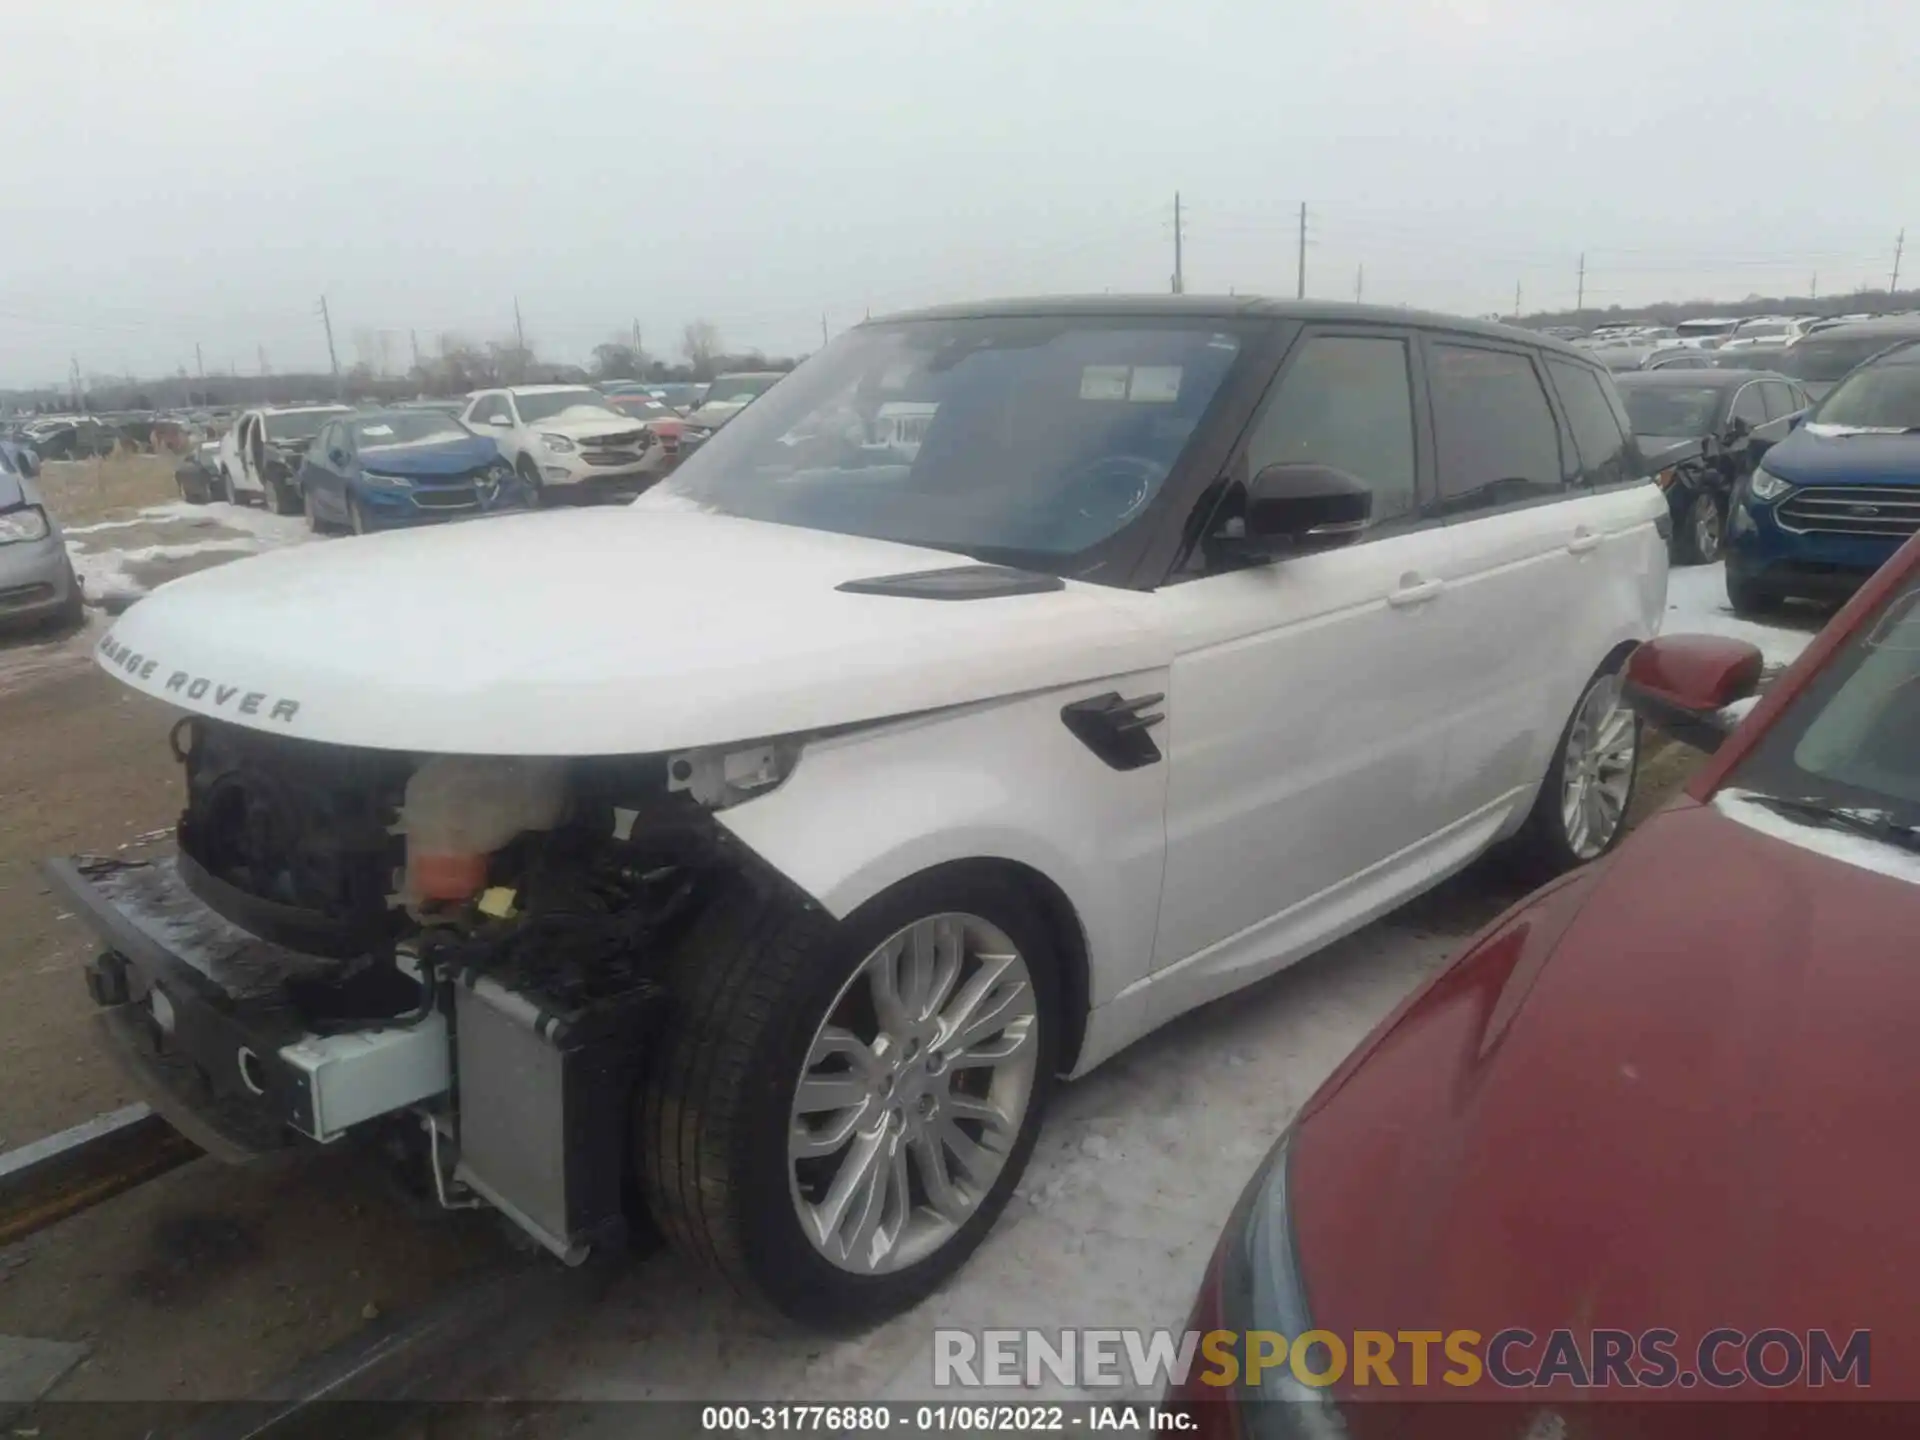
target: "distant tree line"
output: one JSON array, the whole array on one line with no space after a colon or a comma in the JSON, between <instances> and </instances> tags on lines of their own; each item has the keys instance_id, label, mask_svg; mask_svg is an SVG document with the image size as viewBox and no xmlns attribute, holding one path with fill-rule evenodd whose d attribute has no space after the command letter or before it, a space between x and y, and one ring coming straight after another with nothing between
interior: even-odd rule
<instances>
[{"instance_id":1,"label":"distant tree line","mask_svg":"<svg viewBox=\"0 0 1920 1440\"><path fill-rule=\"evenodd\" d=\"M756 350L728 351L715 324L697 319L683 328L679 360L667 360L636 348L628 337L616 337L594 348L590 367L541 361L532 342L513 337L479 342L451 332L440 335L404 373L387 374L386 347L355 341L358 351L382 357L358 362L336 377L326 372L195 377L182 370L170 377L149 378L86 376L76 408L89 413L156 409L235 408L342 400L385 402L418 397L449 397L501 384L572 383L619 379L665 382L705 381L734 370L791 370L805 356L768 356ZM0 412L64 413L76 409L73 388L51 385L28 390L0 390Z\"/></svg>"},{"instance_id":2,"label":"distant tree line","mask_svg":"<svg viewBox=\"0 0 1920 1440\"><path fill-rule=\"evenodd\" d=\"M1920 309L1920 290L1893 292L1872 289L1815 298L1750 295L1739 301L1701 299L1682 302L1660 302L1646 305L1543 311L1526 315L1517 322L1528 327L1569 326L1591 329L1605 324L1640 322L1671 325L1683 319L1710 315L1737 318L1779 314L1830 316L1868 312L1878 313Z\"/></svg>"}]
</instances>

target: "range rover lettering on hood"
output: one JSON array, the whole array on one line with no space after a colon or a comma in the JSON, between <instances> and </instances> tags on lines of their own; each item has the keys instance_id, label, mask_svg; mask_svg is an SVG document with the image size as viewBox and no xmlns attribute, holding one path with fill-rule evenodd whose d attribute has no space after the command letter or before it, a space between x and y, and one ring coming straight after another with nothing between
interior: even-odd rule
<instances>
[{"instance_id":1,"label":"range rover lettering on hood","mask_svg":"<svg viewBox=\"0 0 1920 1440\"><path fill-rule=\"evenodd\" d=\"M165 693L242 716L255 716L290 724L300 709L300 702L206 676L195 675L182 669L168 671L160 689ZM103 663L143 682L153 682L163 669L162 661L116 641L110 632L97 647Z\"/></svg>"}]
</instances>

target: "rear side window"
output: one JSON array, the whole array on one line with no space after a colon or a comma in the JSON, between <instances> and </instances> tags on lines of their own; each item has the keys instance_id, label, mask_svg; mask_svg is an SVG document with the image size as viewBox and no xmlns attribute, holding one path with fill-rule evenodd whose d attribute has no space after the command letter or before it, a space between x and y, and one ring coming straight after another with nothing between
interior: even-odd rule
<instances>
[{"instance_id":1,"label":"rear side window","mask_svg":"<svg viewBox=\"0 0 1920 1440\"><path fill-rule=\"evenodd\" d=\"M1760 382L1751 382L1742 388L1733 401L1729 418L1746 422L1749 426L1756 427L1765 423L1769 418L1766 405L1762 397L1762 386Z\"/></svg>"},{"instance_id":2,"label":"rear side window","mask_svg":"<svg viewBox=\"0 0 1920 1440\"><path fill-rule=\"evenodd\" d=\"M1525 354L1447 343L1431 345L1429 367L1436 448L1437 482L1441 509L1448 514L1461 514L1560 494L1563 488L1558 429L1539 376Z\"/></svg>"},{"instance_id":3,"label":"rear side window","mask_svg":"<svg viewBox=\"0 0 1920 1440\"><path fill-rule=\"evenodd\" d=\"M1568 419L1586 483L1595 486L1611 485L1635 478L1635 468L1629 449L1629 439L1609 402L1601 378L1585 366L1549 357L1546 363Z\"/></svg>"},{"instance_id":4,"label":"rear side window","mask_svg":"<svg viewBox=\"0 0 1920 1440\"><path fill-rule=\"evenodd\" d=\"M1791 414L1801 407L1792 389L1787 383L1779 381L1763 382L1763 390L1770 419L1779 419Z\"/></svg>"},{"instance_id":5,"label":"rear side window","mask_svg":"<svg viewBox=\"0 0 1920 1440\"><path fill-rule=\"evenodd\" d=\"M1322 335L1306 338L1257 418L1246 456L1248 477L1270 464L1311 462L1339 469L1365 482L1373 492L1372 522L1376 524L1407 515L1416 507L1412 400L1407 342L1402 338Z\"/></svg>"}]
</instances>

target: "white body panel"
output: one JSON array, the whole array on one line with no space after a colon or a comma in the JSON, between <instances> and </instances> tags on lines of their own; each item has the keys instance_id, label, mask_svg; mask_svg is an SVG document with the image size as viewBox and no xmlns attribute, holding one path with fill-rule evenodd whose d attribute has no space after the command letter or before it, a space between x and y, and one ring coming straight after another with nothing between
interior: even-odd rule
<instances>
[{"instance_id":1,"label":"white body panel","mask_svg":"<svg viewBox=\"0 0 1920 1440\"><path fill-rule=\"evenodd\" d=\"M269 731L346 745L452 754L578 755L651 753L887 718L1164 664L1165 648L1098 587L956 603L838 592L842 581L966 564L951 553L678 510L618 508L540 513L277 551L176 580L122 615L101 642L101 662L138 688L194 712Z\"/></svg>"}]
</instances>

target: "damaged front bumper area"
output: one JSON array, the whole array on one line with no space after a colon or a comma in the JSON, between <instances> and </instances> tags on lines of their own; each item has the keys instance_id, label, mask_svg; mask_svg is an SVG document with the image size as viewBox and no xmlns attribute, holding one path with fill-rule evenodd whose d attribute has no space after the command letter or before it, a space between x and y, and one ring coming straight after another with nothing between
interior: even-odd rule
<instances>
[{"instance_id":1,"label":"damaged front bumper area","mask_svg":"<svg viewBox=\"0 0 1920 1440\"><path fill-rule=\"evenodd\" d=\"M665 996L664 964L709 892L704 877L728 860L725 838L693 795L707 792L698 765L670 784L665 760L566 762L538 823L461 862L459 898L423 896L414 883L437 875L408 847L423 836L418 809L426 800L471 802L494 762L445 763L250 735L199 719L175 739L189 781L176 854L149 860L81 856L48 861L46 875L104 944L86 976L110 1050L157 1111L208 1152L234 1163L300 1143L327 1145L367 1128L404 1141L449 1209L489 1203L570 1264L626 1231L631 1097Z\"/></svg>"}]
</instances>

